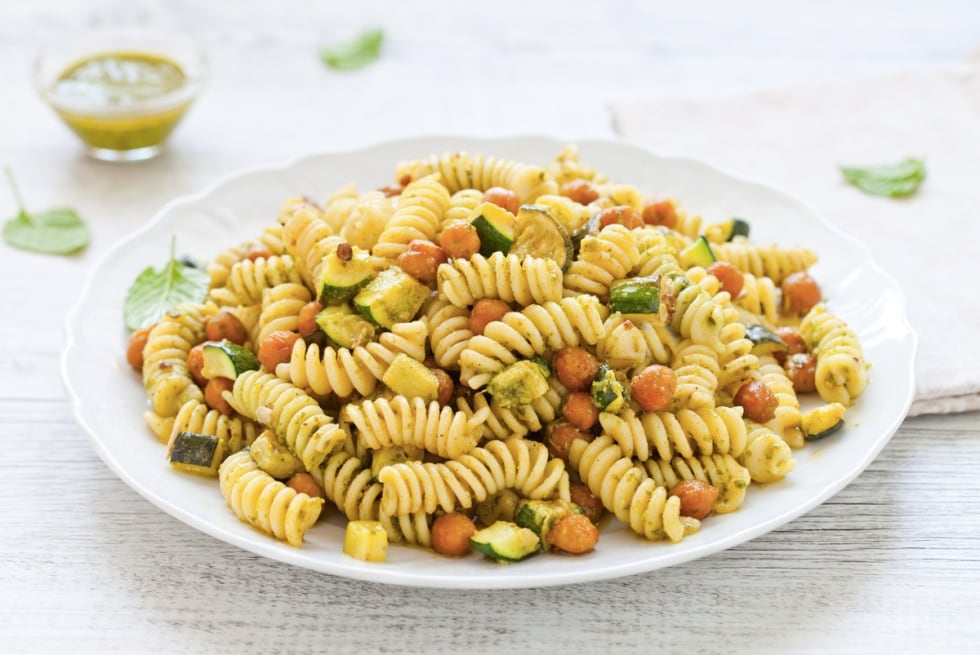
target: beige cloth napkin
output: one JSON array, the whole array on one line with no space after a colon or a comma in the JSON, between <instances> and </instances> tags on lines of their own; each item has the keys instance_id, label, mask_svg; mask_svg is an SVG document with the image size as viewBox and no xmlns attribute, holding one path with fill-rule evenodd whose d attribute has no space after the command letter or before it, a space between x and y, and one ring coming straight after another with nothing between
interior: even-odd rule
<instances>
[{"instance_id":1,"label":"beige cloth napkin","mask_svg":"<svg viewBox=\"0 0 980 655\"><path fill-rule=\"evenodd\" d=\"M911 322L920 339L916 365L916 395L909 415L980 410L980 64L948 69L830 83L814 87L776 90L734 96L680 99L623 100L612 105L615 126L622 136L656 151L689 155L794 192L846 231L868 244L876 261L898 279L906 294ZM904 201L867 195L844 182L837 164L865 165L896 162L909 156L924 158L928 176L916 195Z\"/></svg>"}]
</instances>

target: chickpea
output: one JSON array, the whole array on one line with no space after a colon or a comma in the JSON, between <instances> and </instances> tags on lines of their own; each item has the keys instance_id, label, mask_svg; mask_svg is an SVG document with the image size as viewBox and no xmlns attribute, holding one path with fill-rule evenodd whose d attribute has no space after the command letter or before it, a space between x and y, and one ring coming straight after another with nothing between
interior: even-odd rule
<instances>
[{"instance_id":1,"label":"chickpea","mask_svg":"<svg viewBox=\"0 0 980 655\"><path fill-rule=\"evenodd\" d=\"M569 491L571 502L582 508L584 515L588 517L592 522L597 524L603 515L604 509L601 499L593 493L586 484L582 483L570 484Z\"/></svg>"},{"instance_id":2,"label":"chickpea","mask_svg":"<svg viewBox=\"0 0 980 655\"><path fill-rule=\"evenodd\" d=\"M578 346L571 346L560 349L553 358L553 366L560 381L569 391L577 391L582 390L590 386L598 371L599 365L598 360L587 350Z\"/></svg>"},{"instance_id":3,"label":"chickpea","mask_svg":"<svg viewBox=\"0 0 980 655\"><path fill-rule=\"evenodd\" d=\"M205 400L208 406L226 416L231 416L234 412L233 408L223 396L222 392L227 391L231 391L234 385L234 381L227 378L216 377L208 381L204 391Z\"/></svg>"},{"instance_id":4,"label":"chickpea","mask_svg":"<svg viewBox=\"0 0 980 655\"><path fill-rule=\"evenodd\" d=\"M783 304L787 312L801 316L810 311L821 299L822 295L819 285L807 272L797 272L786 277L783 281L781 286L783 294Z\"/></svg>"},{"instance_id":5,"label":"chickpea","mask_svg":"<svg viewBox=\"0 0 980 655\"><path fill-rule=\"evenodd\" d=\"M599 198L599 193L593 184L587 180L579 179L563 184L560 190L560 194L578 203L585 205L595 201Z\"/></svg>"},{"instance_id":6,"label":"chickpea","mask_svg":"<svg viewBox=\"0 0 980 655\"><path fill-rule=\"evenodd\" d=\"M480 251L481 243L477 229L469 223L464 221L459 221L446 226L440 234L439 243L446 255L451 258L468 259Z\"/></svg>"},{"instance_id":7,"label":"chickpea","mask_svg":"<svg viewBox=\"0 0 980 655\"><path fill-rule=\"evenodd\" d=\"M736 299L742 291L744 284L744 274L731 263L724 261L716 261L707 267L707 273L717 278L721 284L724 291L728 292L732 299Z\"/></svg>"},{"instance_id":8,"label":"chickpea","mask_svg":"<svg viewBox=\"0 0 980 655\"><path fill-rule=\"evenodd\" d=\"M692 479L678 482L669 490L668 495L679 497L681 504L680 511L681 515L701 520L707 517L713 510L719 495L719 489L701 480Z\"/></svg>"},{"instance_id":9,"label":"chickpea","mask_svg":"<svg viewBox=\"0 0 980 655\"><path fill-rule=\"evenodd\" d=\"M736 393L733 401L735 405L742 406L745 418L761 423L765 423L773 419L775 415L775 410L778 406L778 399L768 386L758 381L749 381L741 386Z\"/></svg>"},{"instance_id":10,"label":"chickpea","mask_svg":"<svg viewBox=\"0 0 980 655\"><path fill-rule=\"evenodd\" d=\"M816 359L812 354L806 353L796 353L789 356L785 362L784 367L788 376L792 381L794 390L798 393L809 393L816 390L815 375L816 363Z\"/></svg>"},{"instance_id":11,"label":"chickpea","mask_svg":"<svg viewBox=\"0 0 980 655\"><path fill-rule=\"evenodd\" d=\"M567 401L563 410L563 415L565 419L576 427L582 430L588 430L594 426L598 421L599 417L599 411L592 398L590 393L583 391L576 391L569 394Z\"/></svg>"},{"instance_id":12,"label":"chickpea","mask_svg":"<svg viewBox=\"0 0 980 655\"><path fill-rule=\"evenodd\" d=\"M453 378L444 370L440 368L434 368L433 371L437 378L439 383L438 390L438 401L441 406L445 406L449 404L452 399L455 388L455 384Z\"/></svg>"},{"instance_id":13,"label":"chickpea","mask_svg":"<svg viewBox=\"0 0 980 655\"><path fill-rule=\"evenodd\" d=\"M296 341L300 338L298 333L284 330L276 330L267 335L260 345L257 356L260 363L266 371L274 372L277 365L290 360L293 347Z\"/></svg>"},{"instance_id":14,"label":"chickpea","mask_svg":"<svg viewBox=\"0 0 980 655\"><path fill-rule=\"evenodd\" d=\"M677 385L676 375L671 368L660 364L654 364L646 367L631 379L630 388L630 397L637 402L644 411L651 412L665 410L671 406L674 392Z\"/></svg>"},{"instance_id":15,"label":"chickpea","mask_svg":"<svg viewBox=\"0 0 980 655\"><path fill-rule=\"evenodd\" d=\"M600 214L598 222L600 229L613 224L619 224L631 230L642 227L644 223L641 214L629 206L615 206L606 209Z\"/></svg>"},{"instance_id":16,"label":"chickpea","mask_svg":"<svg viewBox=\"0 0 980 655\"><path fill-rule=\"evenodd\" d=\"M240 345L244 344L248 339L248 332L243 323L233 314L227 311L222 311L207 321L205 325L205 333L208 340L215 341L227 340L233 343Z\"/></svg>"},{"instance_id":17,"label":"chickpea","mask_svg":"<svg viewBox=\"0 0 980 655\"><path fill-rule=\"evenodd\" d=\"M793 327L785 326L777 329L776 334L786 345L786 350L777 350L773 353L776 360L783 366L787 357L794 354L807 352L807 347L798 329Z\"/></svg>"},{"instance_id":18,"label":"chickpea","mask_svg":"<svg viewBox=\"0 0 980 655\"><path fill-rule=\"evenodd\" d=\"M651 225L662 226L673 230L677 224L677 218L676 209L673 203L668 200L662 200L660 201L651 201L646 204L643 209L642 216L645 223Z\"/></svg>"},{"instance_id":19,"label":"chickpea","mask_svg":"<svg viewBox=\"0 0 980 655\"><path fill-rule=\"evenodd\" d=\"M307 472L298 472L289 478L285 484L299 493L304 493L312 498L324 498L323 492L319 485L311 475Z\"/></svg>"},{"instance_id":20,"label":"chickpea","mask_svg":"<svg viewBox=\"0 0 980 655\"><path fill-rule=\"evenodd\" d=\"M442 248L431 241L423 240L414 240L409 243L408 249L398 256L396 262L406 273L426 284L433 284L436 280L438 266L448 260Z\"/></svg>"},{"instance_id":21,"label":"chickpea","mask_svg":"<svg viewBox=\"0 0 980 655\"><path fill-rule=\"evenodd\" d=\"M317 301L311 301L302 307L297 318L297 328L300 335L305 337L315 332L320 328L316 320L317 314L325 307Z\"/></svg>"},{"instance_id":22,"label":"chickpea","mask_svg":"<svg viewBox=\"0 0 980 655\"><path fill-rule=\"evenodd\" d=\"M582 439L587 442L591 442L593 437L590 433L582 430L567 421L557 421L549 425L546 432L545 443L551 456L568 462L568 450L572 442L576 439Z\"/></svg>"},{"instance_id":23,"label":"chickpea","mask_svg":"<svg viewBox=\"0 0 980 655\"><path fill-rule=\"evenodd\" d=\"M522 201L516 192L502 187L492 187L484 193L483 201L492 203L502 208L515 215L518 213Z\"/></svg>"},{"instance_id":24,"label":"chickpea","mask_svg":"<svg viewBox=\"0 0 980 655\"><path fill-rule=\"evenodd\" d=\"M146 345L152 326L135 331L130 335L126 355L127 361L132 368L138 372L142 372L143 362L143 351Z\"/></svg>"},{"instance_id":25,"label":"chickpea","mask_svg":"<svg viewBox=\"0 0 980 655\"><path fill-rule=\"evenodd\" d=\"M199 387L203 388L207 385L208 380L203 374L204 359L203 350L203 344L198 344L192 348L188 353L186 361L188 369L195 382Z\"/></svg>"},{"instance_id":26,"label":"chickpea","mask_svg":"<svg viewBox=\"0 0 980 655\"><path fill-rule=\"evenodd\" d=\"M482 335L487 325L491 322L499 320L505 315L511 311L510 305L502 300L485 298L476 301L471 311L469 319L469 328L475 334Z\"/></svg>"},{"instance_id":27,"label":"chickpea","mask_svg":"<svg viewBox=\"0 0 980 655\"><path fill-rule=\"evenodd\" d=\"M599 539L599 529L583 514L570 514L561 518L547 534L546 539L550 545L562 551L574 554L581 554L586 553L594 549Z\"/></svg>"},{"instance_id":28,"label":"chickpea","mask_svg":"<svg viewBox=\"0 0 980 655\"><path fill-rule=\"evenodd\" d=\"M440 515L435 520L431 528L432 549L441 554L454 557L462 556L470 552L471 548L469 539L477 531L474 523L470 518L463 514L453 512Z\"/></svg>"}]
</instances>

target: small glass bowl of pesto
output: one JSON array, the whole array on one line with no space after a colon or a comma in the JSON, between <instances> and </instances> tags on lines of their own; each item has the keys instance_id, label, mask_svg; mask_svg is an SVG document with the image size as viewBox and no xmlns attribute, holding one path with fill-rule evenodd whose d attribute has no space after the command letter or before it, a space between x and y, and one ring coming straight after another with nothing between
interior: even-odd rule
<instances>
[{"instance_id":1,"label":"small glass bowl of pesto","mask_svg":"<svg viewBox=\"0 0 980 655\"><path fill-rule=\"evenodd\" d=\"M204 87L208 70L205 53L193 40L180 36L128 31L94 33L56 43L40 52L34 66L34 81L38 92L85 145L88 153L96 159L117 162L146 160L161 154L169 136Z\"/></svg>"}]
</instances>

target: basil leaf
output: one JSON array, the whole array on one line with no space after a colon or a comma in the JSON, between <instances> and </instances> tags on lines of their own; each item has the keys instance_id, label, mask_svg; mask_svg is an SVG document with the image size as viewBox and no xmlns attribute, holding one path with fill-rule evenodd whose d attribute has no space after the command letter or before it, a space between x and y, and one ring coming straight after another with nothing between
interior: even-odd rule
<instances>
[{"instance_id":1,"label":"basil leaf","mask_svg":"<svg viewBox=\"0 0 980 655\"><path fill-rule=\"evenodd\" d=\"M127 330L134 331L155 324L164 313L175 305L185 302L202 302L206 295L211 281L207 272L199 268L183 264L174 257L175 238L171 243L170 259L160 271L149 266L139 274L128 290L124 304L124 320Z\"/></svg>"},{"instance_id":2,"label":"basil leaf","mask_svg":"<svg viewBox=\"0 0 980 655\"><path fill-rule=\"evenodd\" d=\"M867 167L840 166L840 169L847 181L867 193L885 197L904 197L913 194L925 178L926 174L924 162L919 159L909 158L897 163Z\"/></svg>"},{"instance_id":3,"label":"basil leaf","mask_svg":"<svg viewBox=\"0 0 980 655\"><path fill-rule=\"evenodd\" d=\"M83 220L74 210L67 208L58 208L35 214L30 213L24 208L24 204L10 168L4 168L9 186L16 200L19 210L18 215L4 223L3 230L3 238L10 245L16 248L48 254L71 254L82 250L89 242L89 231Z\"/></svg>"},{"instance_id":4,"label":"basil leaf","mask_svg":"<svg viewBox=\"0 0 980 655\"><path fill-rule=\"evenodd\" d=\"M375 29L363 33L350 42L344 43L332 48L325 48L320 51L320 58L327 65L334 69L346 71L358 69L373 62L379 55L383 40L383 32L379 29Z\"/></svg>"}]
</instances>

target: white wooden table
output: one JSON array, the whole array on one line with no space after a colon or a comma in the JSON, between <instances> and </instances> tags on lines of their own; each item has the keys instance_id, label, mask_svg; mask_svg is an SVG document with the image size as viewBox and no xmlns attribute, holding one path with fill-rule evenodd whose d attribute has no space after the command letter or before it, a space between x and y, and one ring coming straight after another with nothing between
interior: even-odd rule
<instances>
[{"instance_id":1,"label":"white wooden table","mask_svg":"<svg viewBox=\"0 0 980 655\"><path fill-rule=\"evenodd\" d=\"M191 529L156 509L116 478L94 453L67 407L58 369L65 315L93 261L116 239L136 228L167 201L239 169L313 152L423 134L509 135L538 133L568 140L614 136L606 104L614 99L659 94L704 94L935 65L959 60L980 44L980 12L972 2L898 2L748 3L702 2L683 9L671 3L615 2L594 4L501 2L463 8L447 2L380 3L314 8L305 3L92 0L88 2L5 0L0 9L0 163L12 166L30 206L73 205L88 221L94 236L88 251L71 258L44 257L0 246L0 450L0 652L186 653L225 652L686 652L690 653L977 652L980 630L980 414L908 419L874 463L835 498L777 531L720 554L654 573L594 584L515 591L469 592L388 587L335 578L259 558ZM207 43L214 67L211 87L180 128L166 157L145 164L120 166L92 162L30 89L29 68L35 45L66 30L90 29L116 22L192 30ZM382 60L359 73L344 75L327 70L316 59L317 46L377 24L389 38ZM0 189L0 216L15 214L12 196Z\"/></svg>"}]
</instances>

